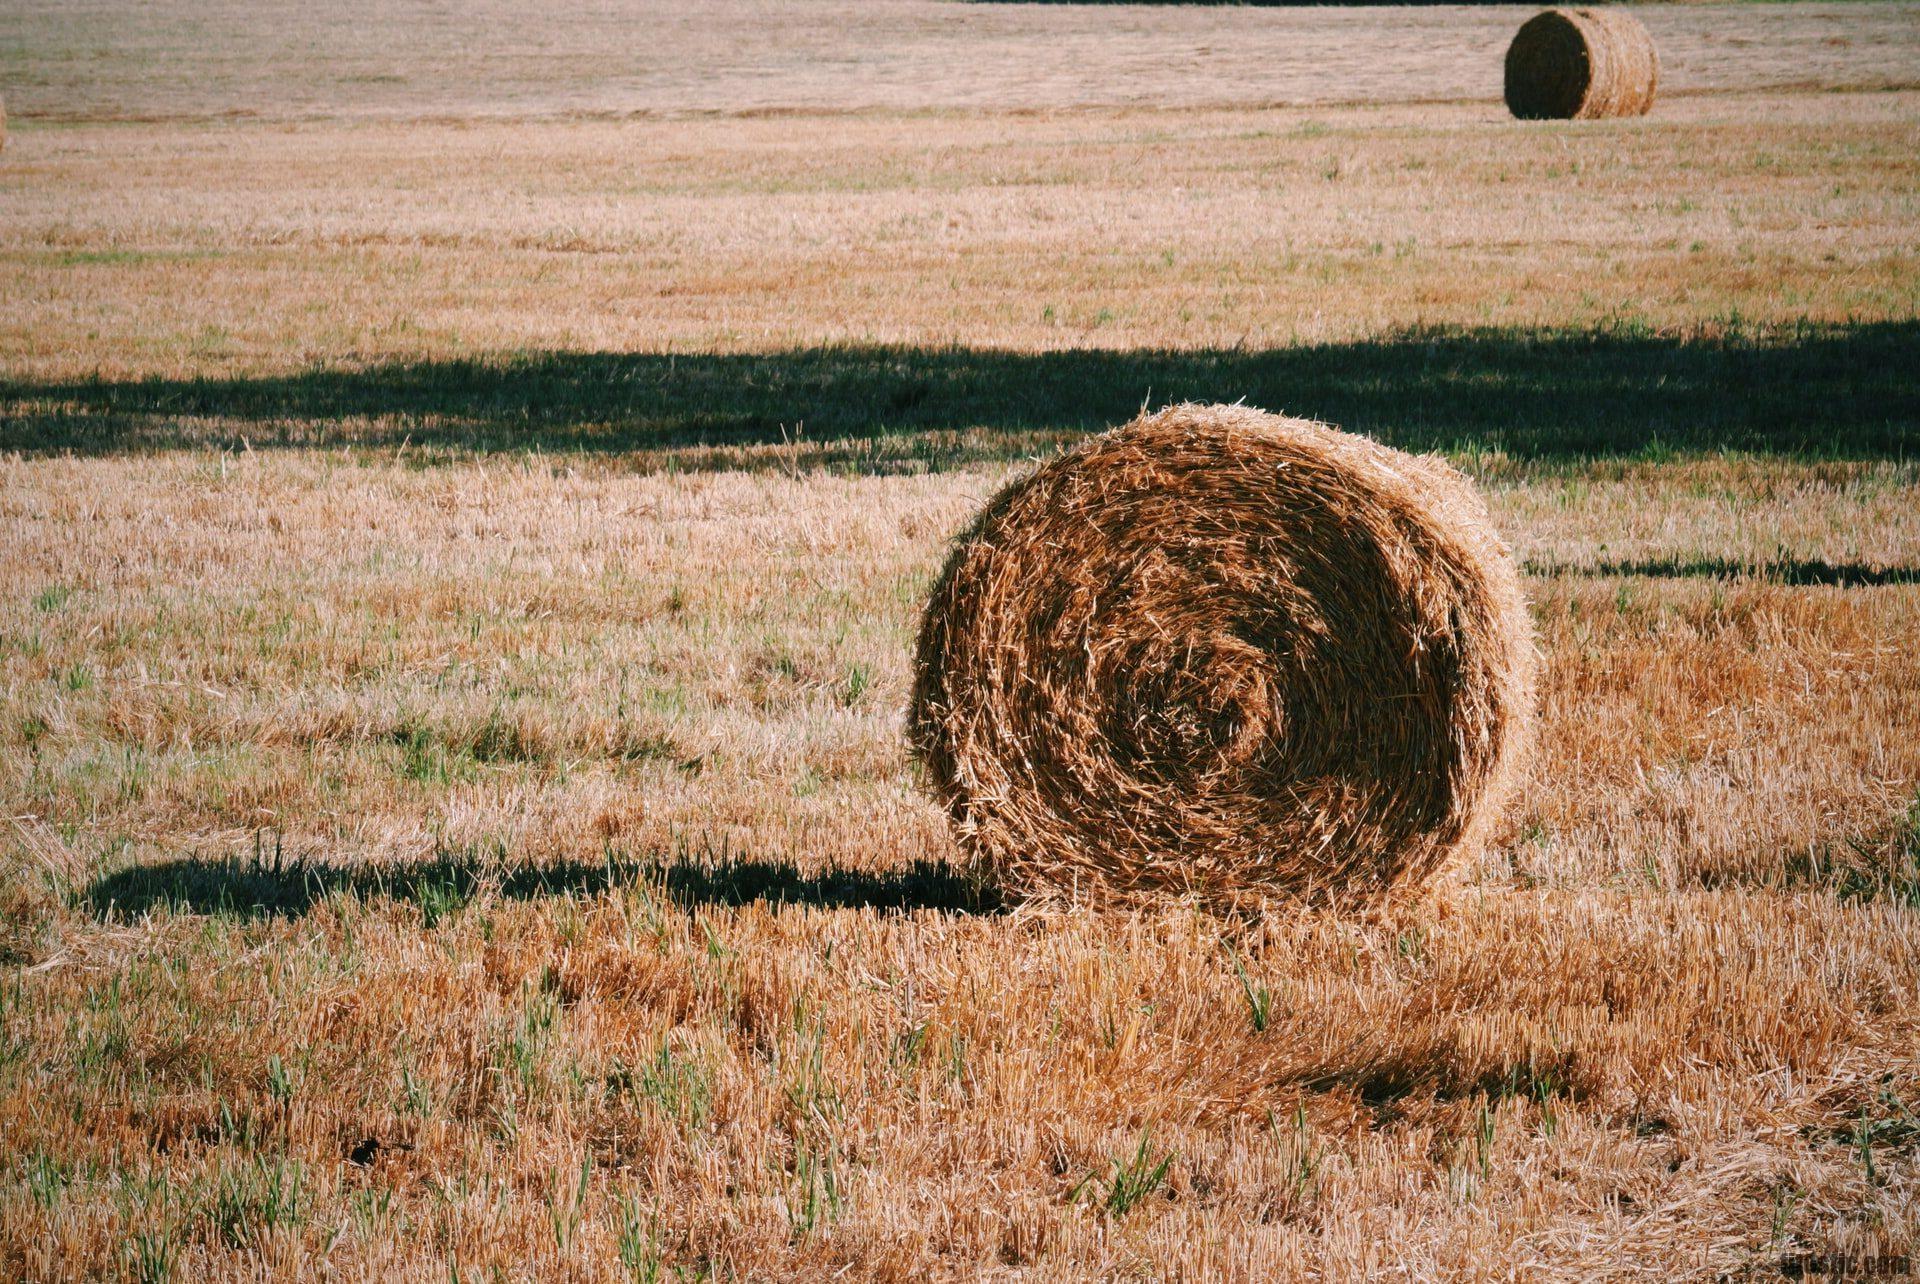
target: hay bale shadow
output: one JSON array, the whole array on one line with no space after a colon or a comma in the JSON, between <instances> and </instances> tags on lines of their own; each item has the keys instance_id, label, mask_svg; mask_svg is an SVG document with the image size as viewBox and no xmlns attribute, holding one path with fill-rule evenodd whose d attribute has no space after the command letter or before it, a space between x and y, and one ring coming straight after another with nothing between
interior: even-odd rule
<instances>
[{"instance_id":1,"label":"hay bale shadow","mask_svg":"<svg viewBox=\"0 0 1920 1284\"><path fill-rule=\"evenodd\" d=\"M951 914L996 914L1003 908L999 892L975 874L939 862L920 860L893 870L867 871L832 866L806 873L790 862L724 856L673 860L608 858L599 862L505 863L490 855L444 854L431 859L342 866L304 858L193 857L130 867L96 879L78 898L84 908L98 918L131 918L157 911L203 914L247 920L304 915L323 900L342 895L359 901L391 900L418 905L430 927L484 893L514 901L598 895L611 890L643 889L688 911L700 906L801 905L825 909L872 909L895 914L927 910Z\"/></svg>"},{"instance_id":2,"label":"hay bale shadow","mask_svg":"<svg viewBox=\"0 0 1920 1284\"><path fill-rule=\"evenodd\" d=\"M1594 563L1577 563L1531 560L1524 566L1528 574L1541 577L1622 578L1748 580L1785 586L1877 587L1920 583L1920 566L1875 566L1853 562L1833 562L1821 559L1740 560L1717 557L1684 558L1669 556L1629 560L1607 560Z\"/></svg>"}]
</instances>

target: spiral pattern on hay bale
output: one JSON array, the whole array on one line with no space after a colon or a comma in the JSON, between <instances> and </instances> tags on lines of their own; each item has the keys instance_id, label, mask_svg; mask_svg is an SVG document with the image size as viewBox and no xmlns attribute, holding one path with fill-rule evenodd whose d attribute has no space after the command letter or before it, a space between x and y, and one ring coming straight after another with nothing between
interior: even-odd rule
<instances>
[{"instance_id":1,"label":"spiral pattern on hay bale","mask_svg":"<svg viewBox=\"0 0 1920 1284\"><path fill-rule=\"evenodd\" d=\"M1615 9L1546 10L1525 23L1514 37L1505 59L1505 100L1513 115L1522 119L1588 119L1644 115L1652 108L1660 68L1657 51L1644 25L1631 14Z\"/></svg>"},{"instance_id":2,"label":"spiral pattern on hay bale","mask_svg":"<svg viewBox=\"0 0 1920 1284\"><path fill-rule=\"evenodd\" d=\"M1137 904L1174 894L1227 910L1287 901L1359 906L1424 883L1481 836L1507 790L1531 714L1535 650L1512 558L1465 479L1434 457L1413 457L1315 423L1238 407L1174 406L1092 439L1001 490L961 539L934 588L920 627L909 737L961 842L1014 892L1104 904Z\"/></svg>"}]
</instances>

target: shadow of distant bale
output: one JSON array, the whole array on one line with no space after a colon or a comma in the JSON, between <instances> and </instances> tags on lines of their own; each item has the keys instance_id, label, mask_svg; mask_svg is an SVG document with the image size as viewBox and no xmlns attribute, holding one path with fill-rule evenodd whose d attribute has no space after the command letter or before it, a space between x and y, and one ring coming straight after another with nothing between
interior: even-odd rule
<instances>
[{"instance_id":1,"label":"shadow of distant bale","mask_svg":"<svg viewBox=\"0 0 1920 1284\"><path fill-rule=\"evenodd\" d=\"M1414 330L1363 341L1264 348L1015 351L894 345L840 345L717 355L555 351L519 355L319 367L291 374L192 379L0 380L0 450L34 454L105 454L207 446L409 448L419 452L672 452L676 468L782 466L781 458L700 453L780 446L802 425L810 462L853 470L936 469L1031 455L1131 418L1146 403L1246 401L1337 424L1406 450L1499 450L1521 459L1642 455L1649 451L1747 451L1831 458L1912 457L1920 437L1920 321L1796 326L1750 334L1670 336L1644 332L1519 328Z\"/></svg>"},{"instance_id":2,"label":"shadow of distant bale","mask_svg":"<svg viewBox=\"0 0 1920 1284\"><path fill-rule=\"evenodd\" d=\"M1571 576L1594 578L1704 578L1726 580L1750 580L1790 586L1874 587L1920 583L1920 566L1872 566L1861 563L1838 563L1815 559L1788 559L1752 561L1705 557L1662 557L1634 560L1611 560L1589 563L1528 562L1526 569L1531 574L1544 577Z\"/></svg>"}]
</instances>

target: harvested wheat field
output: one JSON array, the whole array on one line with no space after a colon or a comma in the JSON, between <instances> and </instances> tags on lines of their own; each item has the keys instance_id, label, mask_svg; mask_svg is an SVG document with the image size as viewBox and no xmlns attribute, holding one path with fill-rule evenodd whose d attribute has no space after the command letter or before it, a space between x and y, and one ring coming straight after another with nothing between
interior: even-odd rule
<instances>
[{"instance_id":1,"label":"harvested wheat field","mask_svg":"<svg viewBox=\"0 0 1920 1284\"><path fill-rule=\"evenodd\" d=\"M1897 3L1636 7L1661 54L1659 101L1646 117L1517 123L1502 100L1504 48L1534 7L1306 8L948 4L946 0L639 6L174 7L94 0L0 11L0 972L0 1278L31 1280L1777 1279L1899 1277L1920 1261L1920 91L1920 6ZM1432 883L1361 906L1291 894L1221 904L1164 883L1109 902L1036 890L957 832L908 734L923 617L948 562L992 498L1141 410L1240 402L1439 459L1510 552L1537 657L1531 739L1508 797ZM1203 629L1217 674L1242 673L1228 635ZM1229 681L1204 710L1259 704Z\"/></svg>"}]
</instances>

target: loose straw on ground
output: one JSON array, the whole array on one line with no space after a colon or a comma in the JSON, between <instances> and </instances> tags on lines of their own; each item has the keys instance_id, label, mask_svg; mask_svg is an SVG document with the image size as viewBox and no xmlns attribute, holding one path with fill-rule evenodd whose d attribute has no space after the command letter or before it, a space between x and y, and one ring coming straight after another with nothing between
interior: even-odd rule
<instances>
[{"instance_id":1,"label":"loose straw on ground","mask_svg":"<svg viewBox=\"0 0 1920 1284\"><path fill-rule=\"evenodd\" d=\"M1436 458L1409 456L1318 424L1243 407L1171 407L1091 440L1002 490L960 540L931 596L920 631L909 735L962 842L1013 891L1124 905L1179 894L1217 908L1253 907L1279 899L1357 907L1424 883L1482 837L1507 792L1531 711L1535 647L1513 560L1466 480Z\"/></svg>"},{"instance_id":2,"label":"loose straw on ground","mask_svg":"<svg viewBox=\"0 0 1920 1284\"><path fill-rule=\"evenodd\" d=\"M1631 14L1615 9L1558 9L1542 12L1523 25L1512 41L1505 59L1505 100L1514 116L1524 119L1586 119L1645 115L1651 108L1657 87L1659 67L1658 53L1644 25Z\"/></svg>"}]
</instances>

